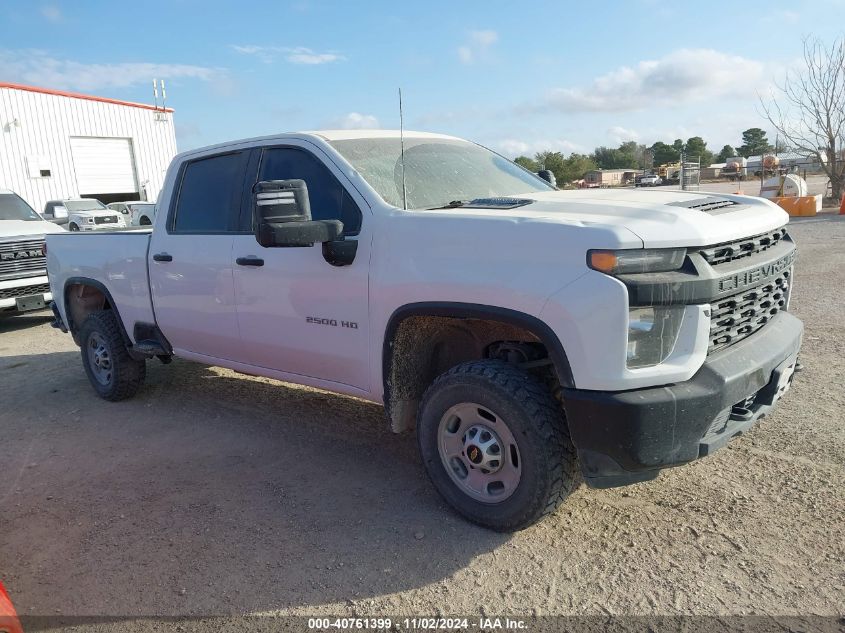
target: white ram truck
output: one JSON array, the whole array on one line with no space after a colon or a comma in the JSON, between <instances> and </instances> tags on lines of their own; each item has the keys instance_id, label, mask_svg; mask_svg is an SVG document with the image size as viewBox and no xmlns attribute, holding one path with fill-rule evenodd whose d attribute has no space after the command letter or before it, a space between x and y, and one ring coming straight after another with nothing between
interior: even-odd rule
<instances>
[{"instance_id":1,"label":"white ram truck","mask_svg":"<svg viewBox=\"0 0 845 633\"><path fill-rule=\"evenodd\" d=\"M35 310L44 310L52 299L47 276L44 248L46 234L64 232L62 228L45 220L15 193L9 190L0 189L0 316L10 316Z\"/></svg>"},{"instance_id":2,"label":"white ram truck","mask_svg":"<svg viewBox=\"0 0 845 633\"><path fill-rule=\"evenodd\" d=\"M182 153L170 165L152 231L48 236L48 265L57 327L70 332L81 348L82 363L97 394L111 401L133 396L142 385L146 359L179 357L383 403L394 432L415 428L428 477L446 501L471 521L502 531L523 528L557 507L578 483L578 467L590 487L612 487L653 479L660 470L711 454L770 412L792 381L802 337L803 324L788 311L795 247L785 227L789 217L776 205L759 198L694 192L619 190L557 191L546 182L484 147L450 136L410 132L358 130L287 134L228 143Z\"/></svg>"}]
</instances>

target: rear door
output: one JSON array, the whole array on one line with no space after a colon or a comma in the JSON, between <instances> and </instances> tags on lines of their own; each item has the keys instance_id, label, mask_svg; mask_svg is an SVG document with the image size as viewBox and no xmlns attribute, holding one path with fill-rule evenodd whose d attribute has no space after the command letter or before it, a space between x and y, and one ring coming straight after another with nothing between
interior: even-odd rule
<instances>
[{"instance_id":1,"label":"rear door","mask_svg":"<svg viewBox=\"0 0 845 633\"><path fill-rule=\"evenodd\" d=\"M233 257L245 263L234 267L235 291L239 323L247 362L256 366L348 385L369 390L368 301L368 279L372 223L366 221L370 215L364 199L350 186L341 172L324 156L318 157L317 150L306 146L288 145L258 149L257 165L248 175L246 193L259 180L303 179L307 184L313 220L338 219L344 223L345 238L358 241L356 257L352 265L340 267L331 266L323 256L321 243L311 247L262 248L252 233L252 199L245 194L243 233L235 236Z\"/></svg>"},{"instance_id":2,"label":"rear door","mask_svg":"<svg viewBox=\"0 0 845 633\"><path fill-rule=\"evenodd\" d=\"M249 150L206 156L184 163L179 172L166 221L157 226L151 237L149 271L157 323L175 349L215 358L241 361L242 351L234 298L232 249L234 233L238 228L244 176Z\"/></svg>"}]
</instances>

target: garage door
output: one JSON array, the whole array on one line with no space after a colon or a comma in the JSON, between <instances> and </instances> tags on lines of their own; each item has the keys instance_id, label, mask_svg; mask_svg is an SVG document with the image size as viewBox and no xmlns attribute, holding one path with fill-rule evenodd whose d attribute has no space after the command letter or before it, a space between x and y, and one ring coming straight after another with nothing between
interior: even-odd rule
<instances>
[{"instance_id":1,"label":"garage door","mask_svg":"<svg viewBox=\"0 0 845 633\"><path fill-rule=\"evenodd\" d=\"M133 192L138 191L131 139L117 138L71 137L70 141L79 195L105 194Z\"/></svg>"}]
</instances>

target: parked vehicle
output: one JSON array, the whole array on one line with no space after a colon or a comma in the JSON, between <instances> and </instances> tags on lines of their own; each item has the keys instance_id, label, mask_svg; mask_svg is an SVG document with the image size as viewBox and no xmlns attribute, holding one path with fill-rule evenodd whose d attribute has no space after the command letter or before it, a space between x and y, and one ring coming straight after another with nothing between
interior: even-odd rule
<instances>
[{"instance_id":1,"label":"parked vehicle","mask_svg":"<svg viewBox=\"0 0 845 633\"><path fill-rule=\"evenodd\" d=\"M64 231L58 226L46 221L21 198L10 190L0 189L0 316L7 316L46 308L48 302L52 300L46 272L46 260L44 252L45 234Z\"/></svg>"},{"instance_id":2,"label":"parked vehicle","mask_svg":"<svg viewBox=\"0 0 845 633\"><path fill-rule=\"evenodd\" d=\"M644 174L636 177L635 182L635 187L657 186L663 184L662 178L655 174Z\"/></svg>"},{"instance_id":3,"label":"parked vehicle","mask_svg":"<svg viewBox=\"0 0 845 633\"><path fill-rule=\"evenodd\" d=\"M119 212L123 214L125 222L129 225L136 226L147 226L152 225L152 221L155 216L155 203L142 201L130 201L128 202L118 202L107 205L108 208Z\"/></svg>"},{"instance_id":4,"label":"parked vehicle","mask_svg":"<svg viewBox=\"0 0 845 633\"><path fill-rule=\"evenodd\" d=\"M803 324L787 311L795 247L786 230L788 215L774 204L758 198L677 191L633 192L627 189L560 191L486 148L450 136L405 132L404 152L397 132L360 130L282 135L218 145L179 154L168 170L152 232L48 236L48 263L57 327L70 332L82 351L82 364L96 393L109 401L132 397L144 382L147 358L182 358L352 395L384 404L394 432L416 428L423 465L441 496L469 520L500 531L523 528L556 508L576 486L578 467L589 486L604 488L651 480L664 468L680 465L716 451L770 412L791 383L802 338Z\"/></svg>"},{"instance_id":5,"label":"parked vehicle","mask_svg":"<svg viewBox=\"0 0 845 633\"><path fill-rule=\"evenodd\" d=\"M43 214L46 219L66 225L69 231L92 231L106 229L124 228L127 224L122 215L118 212L108 208L96 199L88 199L81 198L77 199L56 200L47 202Z\"/></svg>"}]
</instances>

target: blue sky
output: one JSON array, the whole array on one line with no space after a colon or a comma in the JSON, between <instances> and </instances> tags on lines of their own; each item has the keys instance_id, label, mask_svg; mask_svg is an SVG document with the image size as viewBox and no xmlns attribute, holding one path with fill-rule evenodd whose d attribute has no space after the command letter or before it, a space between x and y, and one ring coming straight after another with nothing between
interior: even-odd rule
<instances>
[{"instance_id":1,"label":"blue sky","mask_svg":"<svg viewBox=\"0 0 845 633\"><path fill-rule=\"evenodd\" d=\"M71 90L132 101L152 102L152 78L167 81L168 104L174 108L179 150L231 139L285 131L339 127L398 127L397 88L403 86L406 128L446 132L476 140L512 156L547 149L590 152L597 144L614 146L631 139L648 144L701 134L715 152L726 143L738 146L742 129L767 126L757 110L757 97L800 59L802 35L818 36L828 41L845 33L845 0L692 3L642 0L599 3L430 0L423 2L333 2L314 0L227 2L181 0L136 2L0 0L0 80Z\"/></svg>"}]
</instances>

